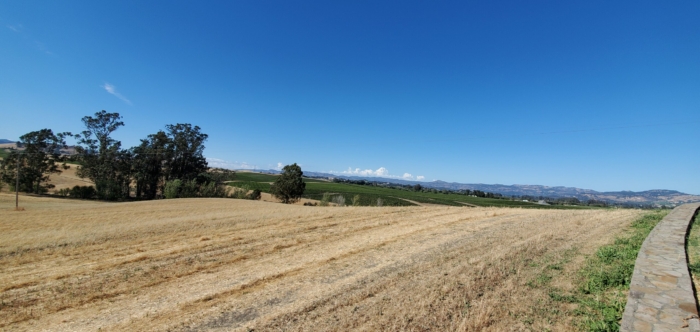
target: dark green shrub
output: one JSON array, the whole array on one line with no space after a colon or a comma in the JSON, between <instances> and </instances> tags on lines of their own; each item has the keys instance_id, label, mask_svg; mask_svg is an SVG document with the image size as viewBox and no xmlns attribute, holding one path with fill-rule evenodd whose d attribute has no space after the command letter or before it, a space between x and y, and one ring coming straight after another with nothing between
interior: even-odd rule
<instances>
[{"instance_id":1,"label":"dark green shrub","mask_svg":"<svg viewBox=\"0 0 700 332\"><path fill-rule=\"evenodd\" d=\"M261 191L258 189L254 189L251 193L247 195L247 198L253 200L260 200L261 198Z\"/></svg>"},{"instance_id":2,"label":"dark green shrub","mask_svg":"<svg viewBox=\"0 0 700 332\"><path fill-rule=\"evenodd\" d=\"M94 199L97 194L97 192L93 186L81 186L77 185L72 188L71 188L69 193L68 195L73 198L88 199Z\"/></svg>"}]
</instances>

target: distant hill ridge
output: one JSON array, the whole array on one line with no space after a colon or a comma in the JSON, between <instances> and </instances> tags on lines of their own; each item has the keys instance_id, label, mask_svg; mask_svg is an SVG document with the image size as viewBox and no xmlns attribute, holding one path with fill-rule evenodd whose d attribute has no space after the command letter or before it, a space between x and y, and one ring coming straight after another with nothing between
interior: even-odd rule
<instances>
[{"instance_id":1,"label":"distant hill ridge","mask_svg":"<svg viewBox=\"0 0 700 332\"><path fill-rule=\"evenodd\" d=\"M424 187L437 189L460 190L478 190L486 192L497 193L507 196L527 196L556 198L567 197L573 197L583 200L599 200L617 203L630 203L675 205L700 201L700 196L684 193L674 190L657 189L638 192L630 191L622 191L600 192L594 190L560 186L553 187L540 185L512 185L490 184L468 184L453 182L447 182L439 180L428 182L411 181L402 179L375 177L350 176L327 173L304 171L305 175L313 177L340 178L354 180L362 180L409 185L419 184ZM276 170L258 170L262 172L276 174L281 173Z\"/></svg>"},{"instance_id":2,"label":"distant hill ridge","mask_svg":"<svg viewBox=\"0 0 700 332\"><path fill-rule=\"evenodd\" d=\"M6 139L0 139L0 144L14 143L16 142Z\"/></svg>"}]
</instances>

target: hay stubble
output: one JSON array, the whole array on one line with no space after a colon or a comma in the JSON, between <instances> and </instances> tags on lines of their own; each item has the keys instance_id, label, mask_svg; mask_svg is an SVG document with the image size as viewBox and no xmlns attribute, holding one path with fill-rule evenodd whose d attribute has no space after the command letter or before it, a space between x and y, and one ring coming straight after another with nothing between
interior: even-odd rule
<instances>
[{"instance_id":1,"label":"hay stubble","mask_svg":"<svg viewBox=\"0 0 700 332\"><path fill-rule=\"evenodd\" d=\"M10 195L0 195L0 301L0 328L12 330L173 330L334 330L438 330L509 329L522 323L518 315L533 299L524 283L528 277L525 266L532 260L576 247L585 251L614 236L639 213L635 211L590 210L578 211L443 207L352 208L287 206L273 203L225 199L194 199L125 203L105 203L25 197L26 212L9 212Z\"/></svg>"}]
</instances>

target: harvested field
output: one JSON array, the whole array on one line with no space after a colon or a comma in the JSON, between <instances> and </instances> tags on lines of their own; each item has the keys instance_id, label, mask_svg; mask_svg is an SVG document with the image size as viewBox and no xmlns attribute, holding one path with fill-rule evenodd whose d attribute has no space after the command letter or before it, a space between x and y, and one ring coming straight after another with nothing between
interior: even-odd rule
<instances>
[{"instance_id":1,"label":"harvested field","mask_svg":"<svg viewBox=\"0 0 700 332\"><path fill-rule=\"evenodd\" d=\"M233 199L187 199L124 203L104 203L51 198L21 197L22 212L12 211L15 197L0 193L0 330L223 330L290 331L377 330L438 331L552 329L567 329L571 323L568 319L528 321L548 293L526 286L538 272L533 267L576 251L583 256L620 233L640 212L632 210L555 210L449 207L310 207ZM556 281L558 287L568 287L566 277ZM581 255L569 259L575 265Z\"/></svg>"}]
</instances>

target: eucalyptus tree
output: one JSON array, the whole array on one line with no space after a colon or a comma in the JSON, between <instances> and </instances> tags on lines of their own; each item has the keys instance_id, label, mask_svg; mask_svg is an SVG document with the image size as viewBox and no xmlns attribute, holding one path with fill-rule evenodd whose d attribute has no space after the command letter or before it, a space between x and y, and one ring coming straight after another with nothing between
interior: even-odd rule
<instances>
[{"instance_id":1,"label":"eucalyptus tree","mask_svg":"<svg viewBox=\"0 0 700 332\"><path fill-rule=\"evenodd\" d=\"M129 151L121 149L121 142L112 138L111 134L124 124L119 113L109 113L104 110L97 112L94 116L86 116L81 119L86 129L79 134L75 136L79 144L76 148L81 165L78 169L77 174L82 177L86 177L94 182L98 198L111 200L128 198L132 172L131 163L133 156Z\"/></svg>"},{"instance_id":2,"label":"eucalyptus tree","mask_svg":"<svg viewBox=\"0 0 700 332\"><path fill-rule=\"evenodd\" d=\"M208 171L208 164L203 154L205 148L204 143L208 138L208 135L201 132L201 127L188 124L178 124L172 125L166 125L166 135L169 141L166 145L167 157L164 164L165 180L167 181L177 179L184 181L193 180L202 173Z\"/></svg>"},{"instance_id":3,"label":"eucalyptus tree","mask_svg":"<svg viewBox=\"0 0 700 332\"><path fill-rule=\"evenodd\" d=\"M134 171L134 177L136 181L136 197L146 199L155 199L160 191L162 194L165 182L164 175L164 164L168 158L169 154L168 148L170 144L170 140L164 131L159 131L155 134L148 135L147 139L142 139L139 146L132 148L134 159L133 165Z\"/></svg>"},{"instance_id":4,"label":"eucalyptus tree","mask_svg":"<svg viewBox=\"0 0 700 332\"><path fill-rule=\"evenodd\" d=\"M39 194L54 186L46 183L50 180L50 175L56 173L61 173L60 164L65 159L60 150L66 148L65 137L72 135L67 132L55 134L51 129L42 129L37 131L33 131L21 136L16 149L13 149L4 159L2 165L3 170L2 175L2 181L14 186L19 183L19 191L35 193ZM19 167L19 178L17 182L17 170Z\"/></svg>"}]
</instances>

